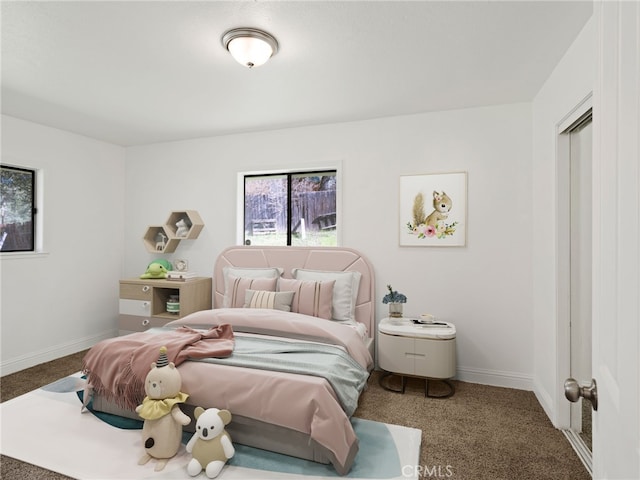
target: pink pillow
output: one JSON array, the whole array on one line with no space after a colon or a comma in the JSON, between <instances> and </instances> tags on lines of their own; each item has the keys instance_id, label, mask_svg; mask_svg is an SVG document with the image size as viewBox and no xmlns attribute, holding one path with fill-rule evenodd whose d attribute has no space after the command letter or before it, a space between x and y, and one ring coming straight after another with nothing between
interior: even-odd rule
<instances>
[{"instance_id":1,"label":"pink pillow","mask_svg":"<svg viewBox=\"0 0 640 480\"><path fill-rule=\"evenodd\" d=\"M225 293L224 305L233 308L238 308L243 307L245 303L246 291L249 289L253 290L274 291L276 290L277 278L245 278L232 276L228 276L228 282L227 289Z\"/></svg>"},{"instance_id":2,"label":"pink pillow","mask_svg":"<svg viewBox=\"0 0 640 480\"><path fill-rule=\"evenodd\" d=\"M332 306L333 292L335 281L307 281L281 278L278 287L279 291L291 291L295 292L291 305L291 311L325 319L332 319Z\"/></svg>"}]
</instances>

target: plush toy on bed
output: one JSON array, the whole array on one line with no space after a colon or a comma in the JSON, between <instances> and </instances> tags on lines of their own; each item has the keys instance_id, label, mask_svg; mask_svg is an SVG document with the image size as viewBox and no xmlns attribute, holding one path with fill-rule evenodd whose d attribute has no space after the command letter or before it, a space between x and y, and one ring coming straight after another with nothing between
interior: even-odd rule
<instances>
[{"instance_id":1,"label":"plush toy on bed","mask_svg":"<svg viewBox=\"0 0 640 480\"><path fill-rule=\"evenodd\" d=\"M162 259L157 259L149 264L145 272L139 277L142 279L163 279L167 278L167 273L173 269L171 263L166 260Z\"/></svg>"},{"instance_id":2,"label":"plush toy on bed","mask_svg":"<svg viewBox=\"0 0 640 480\"><path fill-rule=\"evenodd\" d=\"M196 407L195 411L196 425L196 432L186 445L186 449L193 457L187 466L187 472L192 476L196 476L204 469L208 479L217 477L228 460L234 456L235 452L230 436L224 427L230 423L232 416L228 410L220 410L216 408L203 409L202 407Z\"/></svg>"},{"instance_id":3,"label":"plush toy on bed","mask_svg":"<svg viewBox=\"0 0 640 480\"><path fill-rule=\"evenodd\" d=\"M190 424L190 418L181 411L179 404L186 401L188 395L181 392L181 376L174 363L168 361L166 347L161 347L158 361L151 364L151 369L145 379L145 391L147 395L141 404L136 409L137 414L144 419L142 434L145 453L139 460L138 465L146 464L151 458L159 459L154 471L162 470L171 457L175 456L180 447L182 438L182 426Z\"/></svg>"}]
</instances>

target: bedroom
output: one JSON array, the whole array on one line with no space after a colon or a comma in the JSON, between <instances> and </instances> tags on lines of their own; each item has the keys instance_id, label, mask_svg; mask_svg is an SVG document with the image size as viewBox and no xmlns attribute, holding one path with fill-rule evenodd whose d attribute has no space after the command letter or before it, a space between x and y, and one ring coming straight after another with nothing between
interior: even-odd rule
<instances>
[{"instance_id":1,"label":"bedroom","mask_svg":"<svg viewBox=\"0 0 640 480\"><path fill-rule=\"evenodd\" d=\"M553 139L545 132L592 91L595 57L590 40L595 27L587 14L556 64L529 99L516 102L422 112L387 117L218 136L127 146L97 140L51 126L44 109L36 122L11 113L11 99L3 94L2 160L44 169L47 201L44 206L45 256L2 259L2 370L4 374L83 349L113 334L120 278L139 275L152 257L144 251L141 238L147 225L163 222L168 211L183 208L198 209L206 226L197 241L181 243L178 251L198 272L209 275L217 253L236 242L236 180L237 172L323 166L338 166L343 181L341 244L358 248L375 263L380 299L388 282L400 289L410 298L407 308L416 313L428 311L455 323L458 329L458 379L534 391L552 420L558 412L555 332L553 317L553 266L543 261L553 255L553 238L545 233L546 213L554 208L547 194L553 187ZM453 170L469 172L468 245L461 249L412 249L397 246L398 176ZM221 54L233 75L260 72L246 72ZM75 104L56 114L62 120L73 114ZM264 69L275 67L278 56L286 59L284 49ZM26 110L39 106L24 97ZM103 131L111 131L113 125L103 123Z\"/></svg>"}]
</instances>

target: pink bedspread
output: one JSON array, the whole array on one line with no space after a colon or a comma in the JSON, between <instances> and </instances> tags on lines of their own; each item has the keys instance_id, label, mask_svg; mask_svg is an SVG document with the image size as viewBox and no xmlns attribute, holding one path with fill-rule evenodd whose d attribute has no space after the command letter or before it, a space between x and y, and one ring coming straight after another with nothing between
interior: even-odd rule
<instances>
[{"instance_id":1,"label":"pink bedspread","mask_svg":"<svg viewBox=\"0 0 640 480\"><path fill-rule=\"evenodd\" d=\"M356 330L341 323L300 314L267 309L222 308L196 312L167 324L166 327L185 326L202 329L217 325L228 324L237 332L259 333L285 337L312 340L343 346L348 352L363 368L370 370L373 366L373 360L366 345Z\"/></svg>"},{"instance_id":2,"label":"pink bedspread","mask_svg":"<svg viewBox=\"0 0 640 480\"><path fill-rule=\"evenodd\" d=\"M234 367L198 362L186 362L179 367L183 380L183 390L191 395L187 403L204 407L226 408L233 413L288 428L305 433L332 452L335 457L334 466L339 473L346 473L345 466L357 450L358 441L349 419L342 408L330 384L323 378L311 376ZM166 326L188 325L197 328L207 328L213 325L229 324L238 335L242 332L265 334L322 341L343 346L362 367L371 370L373 366L373 360L362 338L353 328L336 322L294 313L262 309L249 309L225 308L197 312L172 322Z\"/></svg>"}]
</instances>

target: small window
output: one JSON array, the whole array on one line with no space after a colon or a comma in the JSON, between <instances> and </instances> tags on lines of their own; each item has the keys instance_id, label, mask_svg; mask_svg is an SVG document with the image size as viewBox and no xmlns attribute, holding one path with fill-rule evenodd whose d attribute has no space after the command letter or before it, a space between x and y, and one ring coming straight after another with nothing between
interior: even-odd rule
<instances>
[{"instance_id":1,"label":"small window","mask_svg":"<svg viewBox=\"0 0 640 480\"><path fill-rule=\"evenodd\" d=\"M36 170L4 165L0 165L0 252L35 252L35 219L36 209L35 205L36 181Z\"/></svg>"},{"instance_id":2,"label":"small window","mask_svg":"<svg viewBox=\"0 0 640 480\"><path fill-rule=\"evenodd\" d=\"M326 171L274 173L244 176L244 245L337 246L336 175L335 169Z\"/></svg>"}]
</instances>

